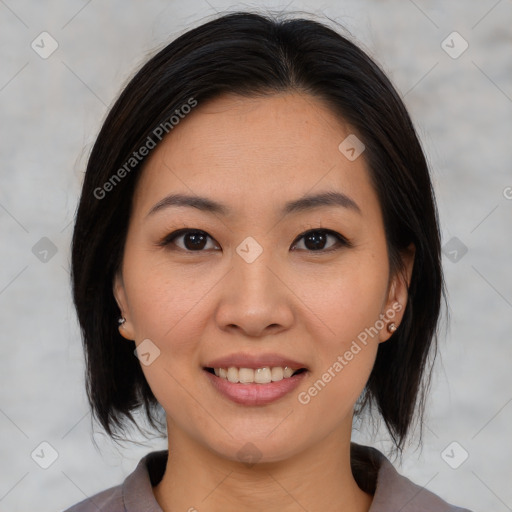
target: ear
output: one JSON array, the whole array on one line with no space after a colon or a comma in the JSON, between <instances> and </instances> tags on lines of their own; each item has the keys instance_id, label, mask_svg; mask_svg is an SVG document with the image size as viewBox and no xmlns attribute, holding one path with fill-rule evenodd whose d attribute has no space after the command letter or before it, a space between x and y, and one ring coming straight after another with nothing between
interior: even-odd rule
<instances>
[{"instance_id":1,"label":"ear","mask_svg":"<svg viewBox=\"0 0 512 512\"><path fill-rule=\"evenodd\" d=\"M400 256L403 264L403 268L395 273L391 278L389 283L387 299L381 313L381 317L385 324L379 334L379 342L385 342L394 334L387 329L392 323L398 328L404 316L408 298L408 292L413 270L415 254L415 246L411 243L408 248L400 253Z\"/></svg>"},{"instance_id":2,"label":"ear","mask_svg":"<svg viewBox=\"0 0 512 512\"><path fill-rule=\"evenodd\" d=\"M113 293L118 306L120 310L120 314L126 321L122 324L118 328L121 335L128 340L135 340L135 334L128 311L128 303L122 275L121 271L117 271L113 281Z\"/></svg>"}]
</instances>

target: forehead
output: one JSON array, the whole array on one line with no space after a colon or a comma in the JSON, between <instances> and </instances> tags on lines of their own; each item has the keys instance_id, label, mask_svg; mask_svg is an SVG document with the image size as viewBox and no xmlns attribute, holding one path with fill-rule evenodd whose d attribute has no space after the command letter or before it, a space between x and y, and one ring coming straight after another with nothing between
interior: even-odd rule
<instances>
[{"instance_id":1,"label":"forehead","mask_svg":"<svg viewBox=\"0 0 512 512\"><path fill-rule=\"evenodd\" d=\"M351 162L338 147L352 133L350 127L322 101L310 95L295 93L284 93L257 98L228 95L200 104L169 133L148 158L135 195L135 204L146 212L159 200L172 191L211 197L232 207L232 211L239 213L247 209L262 208L269 204L282 204L285 199L295 199L305 194L328 190L337 190L366 202L377 201L369 177L363 155Z\"/></svg>"}]
</instances>

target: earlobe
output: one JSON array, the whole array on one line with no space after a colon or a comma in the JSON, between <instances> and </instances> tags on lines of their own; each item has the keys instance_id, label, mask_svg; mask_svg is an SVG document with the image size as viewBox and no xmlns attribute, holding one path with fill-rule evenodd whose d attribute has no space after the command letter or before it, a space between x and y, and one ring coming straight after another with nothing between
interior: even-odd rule
<instances>
[{"instance_id":1,"label":"earlobe","mask_svg":"<svg viewBox=\"0 0 512 512\"><path fill-rule=\"evenodd\" d=\"M392 303L387 303L385 311L381 314L381 318L383 318L383 326L379 334L379 342L381 343L389 340L398 329L402 320L404 307L400 301L396 300Z\"/></svg>"},{"instance_id":2,"label":"earlobe","mask_svg":"<svg viewBox=\"0 0 512 512\"><path fill-rule=\"evenodd\" d=\"M113 294L120 311L120 316L114 321L117 321L119 333L127 340L134 340L133 330L130 321L129 323L127 303L123 279L121 273L117 272L113 281Z\"/></svg>"},{"instance_id":3,"label":"earlobe","mask_svg":"<svg viewBox=\"0 0 512 512\"><path fill-rule=\"evenodd\" d=\"M403 268L394 275L390 284L388 298L383 312L386 324L385 328L380 331L380 342L384 342L391 338L398 329L402 321L408 299L408 292L411 280L414 263L415 250L415 246L411 243L407 249L401 253Z\"/></svg>"}]
</instances>

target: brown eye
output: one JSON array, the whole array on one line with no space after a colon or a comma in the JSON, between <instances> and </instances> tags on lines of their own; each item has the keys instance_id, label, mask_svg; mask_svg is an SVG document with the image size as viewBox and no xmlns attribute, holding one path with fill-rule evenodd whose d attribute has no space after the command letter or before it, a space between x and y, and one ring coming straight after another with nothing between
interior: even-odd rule
<instances>
[{"instance_id":1,"label":"brown eye","mask_svg":"<svg viewBox=\"0 0 512 512\"><path fill-rule=\"evenodd\" d=\"M213 240L206 232L199 230L182 229L174 232L166 236L159 245L164 246L176 245L181 250L194 252L200 252L205 249L210 249L213 247L207 247L209 239ZM213 248L219 247L215 244ZM182 240L180 243L176 243L180 240Z\"/></svg>"},{"instance_id":2,"label":"brown eye","mask_svg":"<svg viewBox=\"0 0 512 512\"><path fill-rule=\"evenodd\" d=\"M316 251L327 252L335 250L341 246L350 246L349 241L344 237L338 233L330 230L311 230L299 236L298 240L302 241L305 250L312 252ZM328 242L330 238L332 241Z\"/></svg>"}]
</instances>

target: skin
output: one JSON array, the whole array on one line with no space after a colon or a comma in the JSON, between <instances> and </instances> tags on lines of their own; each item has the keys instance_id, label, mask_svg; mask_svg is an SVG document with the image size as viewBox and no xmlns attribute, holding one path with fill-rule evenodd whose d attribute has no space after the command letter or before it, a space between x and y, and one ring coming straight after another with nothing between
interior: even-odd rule
<instances>
[{"instance_id":1,"label":"skin","mask_svg":"<svg viewBox=\"0 0 512 512\"><path fill-rule=\"evenodd\" d=\"M374 363L379 343L386 342L391 335L385 326L306 406L298 401L298 393L308 390L347 349L360 333L371 326L396 303L405 304L413 262L413 248L403 256L406 272L390 276L382 213L362 155L350 162L337 147L351 131L319 98L293 92L258 98L225 96L197 106L151 154L136 189L122 265L114 283L114 294L126 323L119 328L125 338L139 344L148 337L160 350L160 356L142 369L155 396L166 411L170 455L163 479L153 490L163 511L192 510L215 512L223 510L283 512L309 510L368 511L373 497L358 488L350 469L350 440L354 405L365 386ZM237 352L252 354L275 352L304 363L309 371L297 389L273 403L253 407L232 403L215 390L202 370L208 361ZM344 192L359 206L360 211L331 205L283 216L283 203L325 190ZM184 206L164 208L148 217L150 209L168 194L177 192L208 197L233 209L231 215L223 216ZM313 251L301 235L310 229L329 229L347 238L354 245L348 248L329 235L322 250ZM187 227L208 233L204 248L194 251L189 237L179 237L164 248L157 243L175 230ZM248 264L235 250L247 236L253 237L264 250L254 262ZM256 465L243 464L238 453L249 442L257 448L260 457ZM398 326L404 311L403 307L391 320Z\"/></svg>"}]
</instances>

